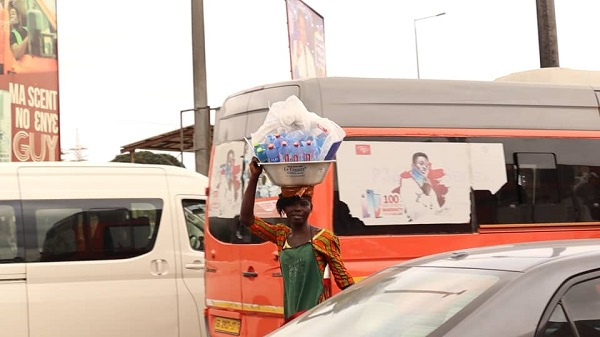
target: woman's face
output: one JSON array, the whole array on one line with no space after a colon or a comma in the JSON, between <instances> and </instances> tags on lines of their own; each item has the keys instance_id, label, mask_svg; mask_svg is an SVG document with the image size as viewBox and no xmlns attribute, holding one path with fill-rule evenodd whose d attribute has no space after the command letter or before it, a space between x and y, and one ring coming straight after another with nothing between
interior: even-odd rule
<instances>
[{"instance_id":1,"label":"woman's face","mask_svg":"<svg viewBox=\"0 0 600 337\"><path fill-rule=\"evenodd\" d=\"M312 210L312 202L307 198L302 198L287 206L283 209L289 221L290 225L297 224L302 224L306 223L310 214Z\"/></svg>"},{"instance_id":2,"label":"woman's face","mask_svg":"<svg viewBox=\"0 0 600 337\"><path fill-rule=\"evenodd\" d=\"M414 165L420 173L421 173L425 176L427 176L429 169L429 164L430 166L428 159L422 156L418 156L416 160L414 164Z\"/></svg>"},{"instance_id":3,"label":"woman's face","mask_svg":"<svg viewBox=\"0 0 600 337\"><path fill-rule=\"evenodd\" d=\"M15 8L10 8L9 13L9 20L11 25L14 25L19 23L19 19L18 14Z\"/></svg>"}]
</instances>

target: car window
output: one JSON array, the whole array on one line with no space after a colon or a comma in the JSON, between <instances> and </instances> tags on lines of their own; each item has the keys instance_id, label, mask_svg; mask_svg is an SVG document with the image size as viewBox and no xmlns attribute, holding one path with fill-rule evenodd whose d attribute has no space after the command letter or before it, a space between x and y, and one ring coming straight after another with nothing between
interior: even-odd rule
<instances>
[{"instance_id":1,"label":"car window","mask_svg":"<svg viewBox=\"0 0 600 337\"><path fill-rule=\"evenodd\" d=\"M574 325L580 337L600 337L600 279L593 279L576 284L569 289L562 298L554 310L544 330L544 336L551 337L566 337L577 336L573 330Z\"/></svg>"},{"instance_id":2,"label":"car window","mask_svg":"<svg viewBox=\"0 0 600 337\"><path fill-rule=\"evenodd\" d=\"M446 323L452 325L451 320L460 313L469 311L481 300L497 290L509 273L498 271L470 270L451 268L391 268L364 280L328 301L316 307L307 314L290 323L275 335L280 336L320 335L345 336L400 336L423 337L428 336Z\"/></svg>"},{"instance_id":3,"label":"car window","mask_svg":"<svg viewBox=\"0 0 600 337\"><path fill-rule=\"evenodd\" d=\"M566 317L562 304L559 303L553 311L545 329L544 336L551 337L576 337Z\"/></svg>"},{"instance_id":4,"label":"car window","mask_svg":"<svg viewBox=\"0 0 600 337\"><path fill-rule=\"evenodd\" d=\"M26 254L25 258L27 262L48 262L125 259L142 255L152 250L157 237L162 211L162 200L150 198L144 199L79 199L57 200L22 200L22 221L24 226Z\"/></svg>"},{"instance_id":5,"label":"car window","mask_svg":"<svg viewBox=\"0 0 600 337\"><path fill-rule=\"evenodd\" d=\"M19 211L14 208L17 206L9 204L9 202L3 201L4 204L0 204L0 263L8 263L21 261L22 254L19 254L19 248L22 248L17 238L17 221L16 215Z\"/></svg>"},{"instance_id":6,"label":"car window","mask_svg":"<svg viewBox=\"0 0 600 337\"><path fill-rule=\"evenodd\" d=\"M205 222L205 202L202 200L183 200L182 202L186 224L190 247L195 250L202 251L204 250Z\"/></svg>"}]
</instances>

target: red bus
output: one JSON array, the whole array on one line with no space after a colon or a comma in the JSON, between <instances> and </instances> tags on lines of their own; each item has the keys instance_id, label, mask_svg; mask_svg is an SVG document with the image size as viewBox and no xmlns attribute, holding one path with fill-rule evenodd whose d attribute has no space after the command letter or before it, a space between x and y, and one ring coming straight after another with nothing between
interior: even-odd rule
<instances>
[{"instance_id":1,"label":"red bus","mask_svg":"<svg viewBox=\"0 0 600 337\"><path fill-rule=\"evenodd\" d=\"M210 169L206 243L206 306L211 336L262 336L283 324L282 283L276 247L239 228L238 219L251 151L244 140L261 126L271 104L296 94L309 110L330 119L344 128L346 136L324 181L315 187L310 224L334 231L340 239L343 258L353 277L358 280L394 263L434 253L484 245L559 239L600 237L600 127L599 92L592 87L490 82L347 78L322 78L284 82L257 87L229 96L216 116ZM274 204L280 190L265 177L258 186L255 214L271 222L279 221ZM432 197L427 200L414 188L420 184L410 172L417 158L426 159Z\"/></svg>"}]
</instances>

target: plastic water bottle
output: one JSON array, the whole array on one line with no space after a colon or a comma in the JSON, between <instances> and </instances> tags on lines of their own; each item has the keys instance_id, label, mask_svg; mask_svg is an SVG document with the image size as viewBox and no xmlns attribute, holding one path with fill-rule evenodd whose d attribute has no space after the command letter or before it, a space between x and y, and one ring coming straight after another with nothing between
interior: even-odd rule
<instances>
[{"instance_id":1,"label":"plastic water bottle","mask_svg":"<svg viewBox=\"0 0 600 337\"><path fill-rule=\"evenodd\" d=\"M293 130L288 133L286 137L288 144L292 144L295 142L301 143L305 138L305 137L304 133L300 130Z\"/></svg>"},{"instance_id":2,"label":"plastic water bottle","mask_svg":"<svg viewBox=\"0 0 600 337\"><path fill-rule=\"evenodd\" d=\"M303 160L306 161L315 161L316 159L316 147L314 143L310 140L306 140L303 147L302 146L303 152Z\"/></svg>"},{"instance_id":3,"label":"plastic water bottle","mask_svg":"<svg viewBox=\"0 0 600 337\"><path fill-rule=\"evenodd\" d=\"M280 161L283 162L287 162L291 161L290 159L291 149L287 142L282 140L279 150Z\"/></svg>"},{"instance_id":4,"label":"plastic water bottle","mask_svg":"<svg viewBox=\"0 0 600 337\"><path fill-rule=\"evenodd\" d=\"M280 162L280 159L278 151L274 144L268 144L267 147L266 154L268 158L268 162Z\"/></svg>"},{"instance_id":5,"label":"plastic water bottle","mask_svg":"<svg viewBox=\"0 0 600 337\"><path fill-rule=\"evenodd\" d=\"M302 161L303 157L303 154L302 149L300 145L300 142L294 142L291 151L291 161L298 162L298 161Z\"/></svg>"},{"instance_id":6,"label":"plastic water bottle","mask_svg":"<svg viewBox=\"0 0 600 337\"><path fill-rule=\"evenodd\" d=\"M285 139L280 133L275 133L274 136L274 142L273 142L276 148L279 149L281 145L282 142L286 140Z\"/></svg>"},{"instance_id":7,"label":"plastic water bottle","mask_svg":"<svg viewBox=\"0 0 600 337\"><path fill-rule=\"evenodd\" d=\"M268 144L271 144L275 142L275 135L273 134L267 134L265 137L266 142L264 143Z\"/></svg>"},{"instance_id":8,"label":"plastic water bottle","mask_svg":"<svg viewBox=\"0 0 600 337\"><path fill-rule=\"evenodd\" d=\"M260 162L267 162L268 160L267 154L266 152L266 148L261 147L257 147L255 151L255 153Z\"/></svg>"}]
</instances>

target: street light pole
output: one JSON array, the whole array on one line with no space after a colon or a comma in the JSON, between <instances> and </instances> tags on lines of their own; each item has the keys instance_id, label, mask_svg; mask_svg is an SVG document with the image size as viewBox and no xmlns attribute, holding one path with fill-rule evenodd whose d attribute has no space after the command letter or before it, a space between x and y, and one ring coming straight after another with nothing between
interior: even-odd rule
<instances>
[{"instance_id":1,"label":"street light pole","mask_svg":"<svg viewBox=\"0 0 600 337\"><path fill-rule=\"evenodd\" d=\"M414 19L413 23L414 27L415 43L416 63L417 69L417 78L420 79L419 58L418 48L417 29L416 23L418 21L430 18L441 16L447 14L444 12L433 15L420 18Z\"/></svg>"}]
</instances>

